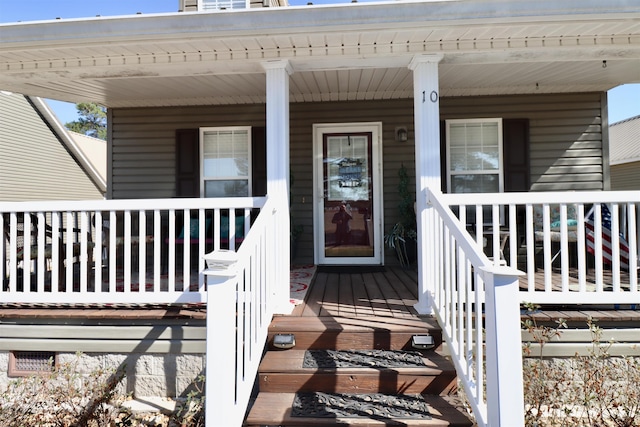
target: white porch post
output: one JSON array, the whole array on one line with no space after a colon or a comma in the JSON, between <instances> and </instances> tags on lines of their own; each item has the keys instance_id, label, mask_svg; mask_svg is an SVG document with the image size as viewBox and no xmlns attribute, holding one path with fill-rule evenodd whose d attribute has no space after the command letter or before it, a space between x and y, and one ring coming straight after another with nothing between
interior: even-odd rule
<instances>
[{"instance_id":1,"label":"white porch post","mask_svg":"<svg viewBox=\"0 0 640 427\"><path fill-rule=\"evenodd\" d=\"M485 284L485 302L486 391L488 426L524 426L524 411L522 354L520 320L519 271L510 267L491 267L483 269Z\"/></svg>"},{"instance_id":2,"label":"white porch post","mask_svg":"<svg viewBox=\"0 0 640 427\"><path fill-rule=\"evenodd\" d=\"M289 62L285 60L266 61L262 65L266 72L266 123L267 145L267 193L269 198L276 198L280 219L276 236L283 236L277 243L278 264L273 278L275 282L273 288L276 301L276 313L287 314L291 312L289 283L290 279L290 238L289 197L289 76L292 72Z\"/></svg>"},{"instance_id":3,"label":"white porch post","mask_svg":"<svg viewBox=\"0 0 640 427\"><path fill-rule=\"evenodd\" d=\"M434 192L441 192L440 163L440 139L438 65L443 57L438 54L415 55L408 67L413 71L414 83L414 115L415 137L416 190L416 206L418 245L418 302L415 307L419 314L431 314L432 288L437 276L435 261L434 246L429 244L429 236L434 236L433 231L427 228L436 223L432 221L433 211L427 204L425 189L429 188Z\"/></svg>"}]
</instances>

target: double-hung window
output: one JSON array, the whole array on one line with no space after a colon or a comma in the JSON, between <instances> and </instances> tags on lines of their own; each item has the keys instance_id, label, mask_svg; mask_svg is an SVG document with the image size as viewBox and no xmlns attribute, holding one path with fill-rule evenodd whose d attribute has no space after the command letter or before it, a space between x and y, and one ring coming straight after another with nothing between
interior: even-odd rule
<instances>
[{"instance_id":1,"label":"double-hung window","mask_svg":"<svg viewBox=\"0 0 640 427\"><path fill-rule=\"evenodd\" d=\"M448 193L495 193L504 191L503 179L504 175L502 147L503 143L502 120L498 118L490 118L486 119L459 119L446 121L446 176ZM483 223L491 223L491 209L488 205L483 208ZM475 216L475 211L474 207L467 207L467 221L472 221ZM504 212L500 210L500 224L504 223Z\"/></svg>"},{"instance_id":2,"label":"double-hung window","mask_svg":"<svg viewBox=\"0 0 640 427\"><path fill-rule=\"evenodd\" d=\"M497 118L489 119L463 119L446 121L446 170L447 188L450 193L473 193L502 192L504 188L503 183L502 134L502 120Z\"/></svg>"},{"instance_id":3,"label":"double-hung window","mask_svg":"<svg viewBox=\"0 0 640 427\"><path fill-rule=\"evenodd\" d=\"M252 195L251 182L251 127L221 127L217 128L200 128L201 178L201 197L244 197Z\"/></svg>"},{"instance_id":4,"label":"double-hung window","mask_svg":"<svg viewBox=\"0 0 640 427\"><path fill-rule=\"evenodd\" d=\"M227 9L244 9L248 8L246 0L198 0L198 11L205 11Z\"/></svg>"}]
</instances>

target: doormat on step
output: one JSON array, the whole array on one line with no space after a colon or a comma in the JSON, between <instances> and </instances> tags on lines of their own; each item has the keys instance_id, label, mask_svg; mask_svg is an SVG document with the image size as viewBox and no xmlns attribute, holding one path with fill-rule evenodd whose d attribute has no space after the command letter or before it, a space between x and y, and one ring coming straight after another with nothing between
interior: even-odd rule
<instances>
[{"instance_id":1,"label":"doormat on step","mask_svg":"<svg viewBox=\"0 0 640 427\"><path fill-rule=\"evenodd\" d=\"M304 265L300 266L291 266L290 275L290 302L294 305L298 305L302 303L314 277L316 269L316 265Z\"/></svg>"},{"instance_id":2,"label":"doormat on step","mask_svg":"<svg viewBox=\"0 0 640 427\"><path fill-rule=\"evenodd\" d=\"M402 395L368 394L355 394L312 392L297 392L294 398L291 415L295 417L316 418L359 418L374 419L379 421L397 419L431 419L427 404L421 395Z\"/></svg>"},{"instance_id":3,"label":"doormat on step","mask_svg":"<svg viewBox=\"0 0 640 427\"><path fill-rule=\"evenodd\" d=\"M420 352L410 351L382 350L306 350L303 362L303 368L395 368L426 367L424 361Z\"/></svg>"}]
</instances>

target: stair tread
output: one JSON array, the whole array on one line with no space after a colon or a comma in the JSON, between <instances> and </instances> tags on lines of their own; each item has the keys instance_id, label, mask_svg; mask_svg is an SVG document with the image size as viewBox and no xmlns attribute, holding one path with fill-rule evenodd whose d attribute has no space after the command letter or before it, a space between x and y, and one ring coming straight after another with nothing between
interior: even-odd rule
<instances>
[{"instance_id":1,"label":"stair tread","mask_svg":"<svg viewBox=\"0 0 640 427\"><path fill-rule=\"evenodd\" d=\"M260 393L257 398L245 422L245 426L268 426L272 425L287 426L298 426L302 425L309 426L333 425L370 426L387 426L391 425L414 426L473 426L472 422L462 411L456 398L449 396L422 395L428 405L431 419L418 419L394 418L382 419L378 416L370 417L365 416L354 418L325 418L295 417L291 415L295 393Z\"/></svg>"},{"instance_id":2,"label":"stair tread","mask_svg":"<svg viewBox=\"0 0 640 427\"><path fill-rule=\"evenodd\" d=\"M359 367L319 368L307 368L303 367L303 362L306 350L293 350L275 351L268 351L265 355L260 365L259 372L263 374L281 373L290 374L315 372L338 373L347 374L352 372L361 374L372 373L380 373L381 371L394 372L399 372L407 374L430 375L438 375L444 372L453 372L454 368L451 362L444 356L436 352L429 352L428 355L423 355L422 359L425 364L425 367L395 367L379 368L373 367L369 368Z\"/></svg>"},{"instance_id":3,"label":"stair tread","mask_svg":"<svg viewBox=\"0 0 640 427\"><path fill-rule=\"evenodd\" d=\"M387 331L394 332L401 331L413 333L424 333L431 330L441 330L435 321L430 317L397 318L387 317L359 317L355 318L339 317L306 317L284 316L275 316L269 328L270 333L278 333L283 331L290 332L320 332L329 331L352 332L379 331Z\"/></svg>"}]
</instances>

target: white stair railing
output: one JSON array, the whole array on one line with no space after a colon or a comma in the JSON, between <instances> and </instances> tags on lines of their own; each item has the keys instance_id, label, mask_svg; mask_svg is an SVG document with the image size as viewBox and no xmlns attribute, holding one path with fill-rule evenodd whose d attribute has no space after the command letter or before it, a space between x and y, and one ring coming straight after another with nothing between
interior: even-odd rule
<instances>
[{"instance_id":1,"label":"white stair railing","mask_svg":"<svg viewBox=\"0 0 640 427\"><path fill-rule=\"evenodd\" d=\"M441 326L460 380L464 388L477 421L480 426L523 426L522 355L519 305L524 302L562 304L640 304L640 292L637 281L638 257L638 217L636 213L640 200L639 192L587 192L468 194L444 194L427 191L428 205L436 213L425 216L434 222L423 228L432 234L422 236L423 245L434 245L427 251L435 257L431 261L433 283L426 284L431 293L433 310Z\"/></svg>"},{"instance_id":2,"label":"white stair railing","mask_svg":"<svg viewBox=\"0 0 640 427\"><path fill-rule=\"evenodd\" d=\"M268 202L255 222L238 252L214 251L206 255L208 266L204 272L207 279L207 312L206 413L207 426L241 426L245 417L260 362L267 339L268 328L274 314L279 308L278 294L282 291L277 287L283 284L274 279L278 274L279 264L278 247L282 242L277 237L278 224L287 219Z\"/></svg>"},{"instance_id":3,"label":"white stair railing","mask_svg":"<svg viewBox=\"0 0 640 427\"><path fill-rule=\"evenodd\" d=\"M481 426L523 426L524 420L523 387L518 378L522 378L522 354L520 344L520 317L518 295L518 270L489 260L461 222L441 199L442 195L427 191L427 209L433 209L435 214L427 215L434 223L424 228L433 232L433 236L423 236L423 244L434 245L429 252L436 255L432 264L439 273L431 287L433 311L441 327L459 378L464 388L477 423Z\"/></svg>"}]
</instances>

